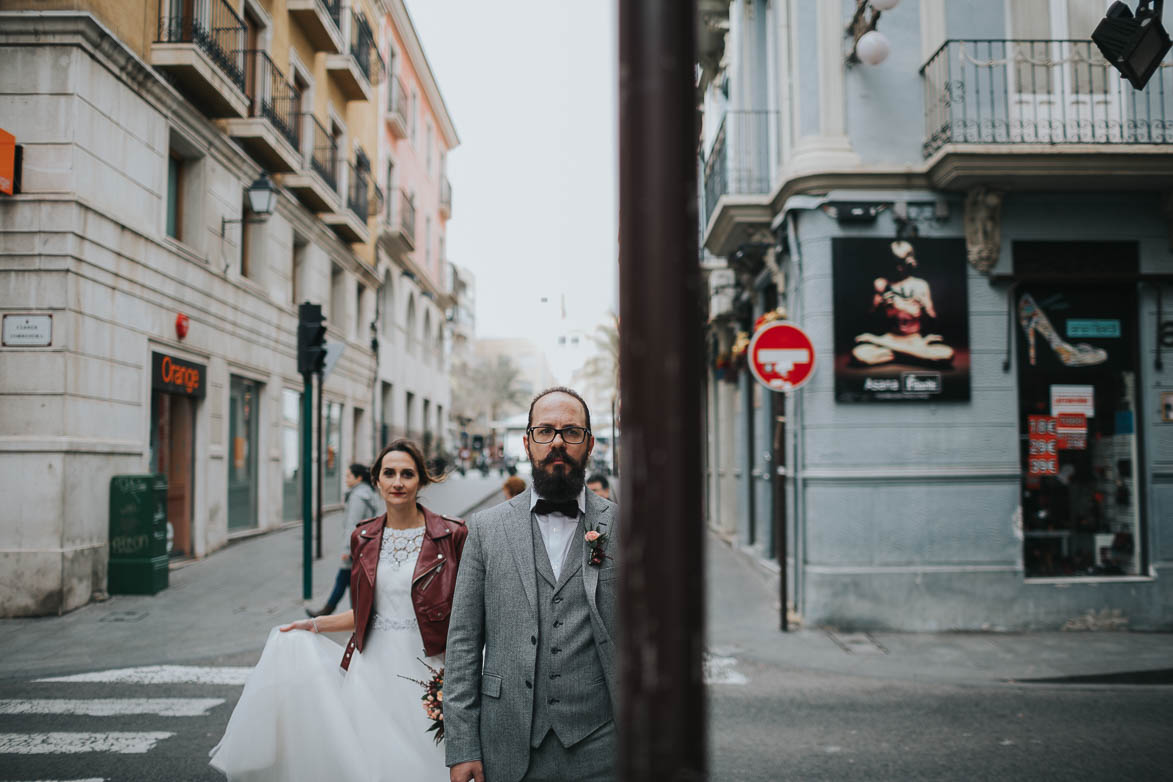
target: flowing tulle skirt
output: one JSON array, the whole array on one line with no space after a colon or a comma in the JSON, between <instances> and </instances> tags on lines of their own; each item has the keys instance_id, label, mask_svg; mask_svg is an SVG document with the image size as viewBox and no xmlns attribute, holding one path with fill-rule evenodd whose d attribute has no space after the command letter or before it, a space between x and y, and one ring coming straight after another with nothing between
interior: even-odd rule
<instances>
[{"instance_id":1,"label":"flowing tulle skirt","mask_svg":"<svg viewBox=\"0 0 1173 782\"><path fill-rule=\"evenodd\" d=\"M348 673L338 666L345 649L327 637L303 631L271 631L259 663L249 678L220 743L212 751L211 765L235 781L350 782L445 782L449 779L442 745L436 746L421 702L422 686L398 677L426 680L432 675L416 658L423 658L418 628L395 630L372 630L363 653L354 653ZM426 661L437 668L443 664L435 658Z\"/></svg>"}]
</instances>

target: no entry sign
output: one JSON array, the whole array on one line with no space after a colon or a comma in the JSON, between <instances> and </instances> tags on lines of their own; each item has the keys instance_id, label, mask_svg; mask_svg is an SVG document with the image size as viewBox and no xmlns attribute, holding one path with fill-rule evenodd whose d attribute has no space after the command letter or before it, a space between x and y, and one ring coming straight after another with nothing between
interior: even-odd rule
<instances>
[{"instance_id":1,"label":"no entry sign","mask_svg":"<svg viewBox=\"0 0 1173 782\"><path fill-rule=\"evenodd\" d=\"M776 321L764 326L755 333L748 346L748 362L754 377L769 389L775 391L793 391L805 384L813 374L815 366L815 353L812 342L802 329L788 322Z\"/></svg>"}]
</instances>

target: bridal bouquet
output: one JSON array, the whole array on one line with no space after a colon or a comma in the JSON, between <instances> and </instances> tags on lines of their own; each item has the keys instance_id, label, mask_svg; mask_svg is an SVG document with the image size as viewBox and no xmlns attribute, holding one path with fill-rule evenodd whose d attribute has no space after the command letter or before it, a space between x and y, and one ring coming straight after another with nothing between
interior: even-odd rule
<instances>
[{"instance_id":1,"label":"bridal bouquet","mask_svg":"<svg viewBox=\"0 0 1173 782\"><path fill-rule=\"evenodd\" d=\"M424 688L424 693L421 698L426 715L432 722L427 732L435 732L434 740L437 745L444 739L443 704L443 694L444 668L436 669L423 660L419 660L432 674L431 678L426 681L400 675L401 678L414 682Z\"/></svg>"}]
</instances>

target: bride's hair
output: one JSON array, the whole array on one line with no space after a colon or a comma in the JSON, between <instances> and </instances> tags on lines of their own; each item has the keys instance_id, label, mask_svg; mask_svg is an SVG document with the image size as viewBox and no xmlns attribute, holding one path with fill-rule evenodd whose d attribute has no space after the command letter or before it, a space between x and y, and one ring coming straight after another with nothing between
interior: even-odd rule
<instances>
[{"instance_id":1,"label":"bride's hair","mask_svg":"<svg viewBox=\"0 0 1173 782\"><path fill-rule=\"evenodd\" d=\"M419 489L422 489L430 484L442 482L446 476L442 474L429 471L422 450L417 443L410 439L400 438L385 446L375 459L371 468L370 478L372 484L377 484L381 469L381 464L387 453L399 451L408 454L415 465L420 481Z\"/></svg>"}]
</instances>

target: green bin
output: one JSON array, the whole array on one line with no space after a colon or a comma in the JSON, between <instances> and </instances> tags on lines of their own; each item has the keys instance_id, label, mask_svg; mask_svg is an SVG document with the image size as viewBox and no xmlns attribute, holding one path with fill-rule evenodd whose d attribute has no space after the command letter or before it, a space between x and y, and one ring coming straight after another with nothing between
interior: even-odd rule
<instances>
[{"instance_id":1,"label":"green bin","mask_svg":"<svg viewBox=\"0 0 1173 782\"><path fill-rule=\"evenodd\" d=\"M108 594L155 594L169 586L169 558L167 548L167 482L163 474L121 475L112 477L110 482Z\"/></svg>"}]
</instances>

